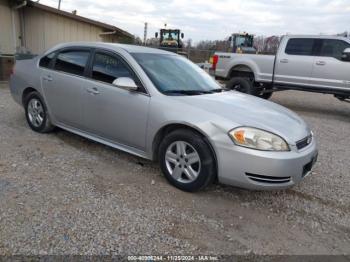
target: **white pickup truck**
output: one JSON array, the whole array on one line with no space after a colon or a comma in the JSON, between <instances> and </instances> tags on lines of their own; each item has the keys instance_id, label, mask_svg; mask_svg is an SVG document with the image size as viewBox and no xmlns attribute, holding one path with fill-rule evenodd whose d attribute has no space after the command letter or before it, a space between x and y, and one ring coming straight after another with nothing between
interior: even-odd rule
<instances>
[{"instance_id":1,"label":"white pickup truck","mask_svg":"<svg viewBox=\"0 0 350 262\"><path fill-rule=\"evenodd\" d=\"M281 40L276 56L267 55L245 54L228 53L216 52L213 58L213 69L217 80L222 80L226 81L226 87L268 99L274 91L285 90L298 90L331 94L342 100L350 99L350 39L342 37L330 36L284 36Z\"/></svg>"}]
</instances>

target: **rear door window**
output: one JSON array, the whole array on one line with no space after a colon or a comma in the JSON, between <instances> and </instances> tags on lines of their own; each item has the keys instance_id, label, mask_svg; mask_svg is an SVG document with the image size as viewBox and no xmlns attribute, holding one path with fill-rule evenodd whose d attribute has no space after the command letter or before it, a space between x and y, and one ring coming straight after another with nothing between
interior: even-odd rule
<instances>
[{"instance_id":1,"label":"rear door window","mask_svg":"<svg viewBox=\"0 0 350 262\"><path fill-rule=\"evenodd\" d=\"M90 51L86 50L67 50L59 53L56 59L54 69L58 71L66 72L72 74L80 76L84 75L85 68L89 57Z\"/></svg>"},{"instance_id":2,"label":"rear door window","mask_svg":"<svg viewBox=\"0 0 350 262\"><path fill-rule=\"evenodd\" d=\"M309 56L312 56L315 42L315 39L301 38L293 38L288 41L286 48L285 53L289 55Z\"/></svg>"},{"instance_id":3,"label":"rear door window","mask_svg":"<svg viewBox=\"0 0 350 262\"><path fill-rule=\"evenodd\" d=\"M342 55L344 51L346 48L350 48L350 44L346 42L341 40L331 39L324 39L322 42L320 53L320 56L327 57L332 57L341 60Z\"/></svg>"}]
</instances>

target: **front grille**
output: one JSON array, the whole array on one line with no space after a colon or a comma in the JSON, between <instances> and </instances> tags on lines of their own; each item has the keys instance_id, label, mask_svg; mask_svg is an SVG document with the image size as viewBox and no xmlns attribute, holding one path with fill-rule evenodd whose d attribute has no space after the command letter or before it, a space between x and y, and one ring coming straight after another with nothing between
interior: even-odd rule
<instances>
[{"instance_id":1,"label":"front grille","mask_svg":"<svg viewBox=\"0 0 350 262\"><path fill-rule=\"evenodd\" d=\"M300 150L308 146L312 141L312 135L310 135L304 138L305 139L300 140L297 142L296 143L297 149Z\"/></svg>"},{"instance_id":2,"label":"front grille","mask_svg":"<svg viewBox=\"0 0 350 262\"><path fill-rule=\"evenodd\" d=\"M268 184L278 184L287 183L291 181L291 177L275 177L258 175L256 174L246 173L246 176L250 179L256 182Z\"/></svg>"}]
</instances>

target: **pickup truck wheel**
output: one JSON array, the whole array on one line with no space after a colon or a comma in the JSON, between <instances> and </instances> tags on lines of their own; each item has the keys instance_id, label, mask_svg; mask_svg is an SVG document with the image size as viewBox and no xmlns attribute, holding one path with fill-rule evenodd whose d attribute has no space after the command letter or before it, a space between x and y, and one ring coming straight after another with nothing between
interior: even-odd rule
<instances>
[{"instance_id":1,"label":"pickup truck wheel","mask_svg":"<svg viewBox=\"0 0 350 262\"><path fill-rule=\"evenodd\" d=\"M232 79L227 82L226 87L228 89L235 90L244 93L254 95L258 95L257 89L253 86L253 83L246 79L241 77L233 77Z\"/></svg>"}]
</instances>

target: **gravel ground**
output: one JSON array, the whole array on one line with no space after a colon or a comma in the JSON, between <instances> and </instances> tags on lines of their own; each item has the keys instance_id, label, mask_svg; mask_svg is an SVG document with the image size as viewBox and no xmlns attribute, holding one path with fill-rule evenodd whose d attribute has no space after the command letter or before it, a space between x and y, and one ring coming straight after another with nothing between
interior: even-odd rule
<instances>
[{"instance_id":1,"label":"gravel ground","mask_svg":"<svg viewBox=\"0 0 350 262\"><path fill-rule=\"evenodd\" d=\"M156 164L107 147L61 130L45 135L32 132L26 124L23 110L11 99L8 87L2 86L0 93L0 255L19 254L124 254L178 254L350 254L350 149L350 104L343 103L328 95L288 91L274 94L271 100L298 112L311 126L319 142L319 160L312 175L306 178L300 185L284 191L254 192L227 186L213 185L206 190L195 194L181 192L168 184Z\"/></svg>"}]
</instances>

